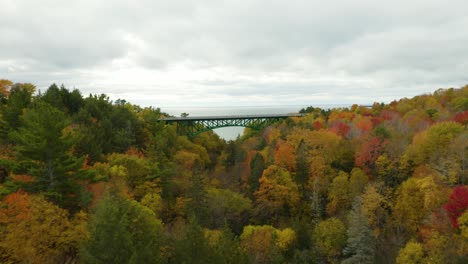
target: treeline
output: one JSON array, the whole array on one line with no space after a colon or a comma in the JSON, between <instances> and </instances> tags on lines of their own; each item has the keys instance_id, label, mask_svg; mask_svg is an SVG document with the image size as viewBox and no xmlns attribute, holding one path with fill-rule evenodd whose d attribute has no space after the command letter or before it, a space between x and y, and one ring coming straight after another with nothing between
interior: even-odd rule
<instances>
[{"instance_id":1,"label":"treeline","mask_svg":"<svg viewBox=\"0 0 468 264\"><path fill-rule=\"evenodd\" d=\"M142 108L122 100L112 101L105 95L83 96L79 91L53 85L43 92L37 92L34 85L0 80L0 262L5 263L396 263L466 263L468 259L468 179L467 164L468 140L468 86L457 89L441 89L431 94L368 107L356 106L330 110L311 107L301 110L303 117L290 118L260 131L247 130L240 139L226 142L210 131L191 138L177 134L176 127L157 121L167 115L157 108Z\"/></svg>"}]
</instances>

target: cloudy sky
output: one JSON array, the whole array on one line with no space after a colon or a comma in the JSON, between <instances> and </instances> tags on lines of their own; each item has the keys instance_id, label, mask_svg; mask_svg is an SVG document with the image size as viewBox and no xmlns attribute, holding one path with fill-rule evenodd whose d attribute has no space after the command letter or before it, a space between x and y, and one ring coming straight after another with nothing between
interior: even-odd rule
<instances>
[{"instance_id":1,"label":"cloudy sky","mask_svg":"<svg viewBox=\"0 0 468 264\"><path fill-rule=\"evenodd\" d=\"M298 105L387 102L403 97L432 92L441 87L459 87L468 83L468 0L397 0L387 1L365 0L281 0L235 0L231 1L215 0L198 1L118 0L107 1L91 0L68 1L58 0L0 0L0 77L17 82L32 82L44 91L51 83L63 84L69 88L79 88L85 96L90 93L106 93L114 99L121 98L136 104L162 107L187 106L253 106Z\"/></svg>"}]
</instances>

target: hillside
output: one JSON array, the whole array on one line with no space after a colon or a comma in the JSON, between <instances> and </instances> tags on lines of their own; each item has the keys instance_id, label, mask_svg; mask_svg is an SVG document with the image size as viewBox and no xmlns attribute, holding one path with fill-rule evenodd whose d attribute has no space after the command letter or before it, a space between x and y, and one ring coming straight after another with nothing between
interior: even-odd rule
<instances>
[{"instance_id":1,"label":"hillside","mask_svg":"<svg viewBox=\"0 0 468 264\"><path fill-rule=\"evenodd\" d=\"M468 87L440 89L432 93L389 103L374 103L371 108L355 105L349 108L325 109L310 107L300 110L305 116L290 118L259 131L247 129L238 140L226 142L210 131L191 138L177 134L176 126L157 121L165 115L164 109L139 107L123 100L111 101L105 94L84 96L78 91L52 85L42 93L36 93L35 85L0 80L0 263L396 263L468 263Z\"/></svg>"}]
</instances>

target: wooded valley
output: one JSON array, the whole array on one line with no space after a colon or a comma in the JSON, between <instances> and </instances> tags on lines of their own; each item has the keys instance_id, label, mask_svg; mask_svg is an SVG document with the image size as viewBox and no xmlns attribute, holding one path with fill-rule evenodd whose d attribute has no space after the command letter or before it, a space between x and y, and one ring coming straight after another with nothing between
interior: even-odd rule
<instances>
[{"instance_id":1,"label":"wooded valley","mask_svg":"<svg viewBox=\"0 0 468 264\"><path fill-rule=\"evenodd\" d=\"M177 132L175 125L168 125L157 120L166 116L163 109L134 105L122 99L111 101L107 95L83 95L80 91L53 84L45 91L37 91L33 84L0 80L0 263L396 263L468 263L468 87L440 89L432 93L387 103L375 103L370 107L354 105L348 108L322 109L313 106L300 110L302 117L292 117L261 130L246 130L237 140L227 142L211 131L190 138Z\"/></svg>"}]
</instances>

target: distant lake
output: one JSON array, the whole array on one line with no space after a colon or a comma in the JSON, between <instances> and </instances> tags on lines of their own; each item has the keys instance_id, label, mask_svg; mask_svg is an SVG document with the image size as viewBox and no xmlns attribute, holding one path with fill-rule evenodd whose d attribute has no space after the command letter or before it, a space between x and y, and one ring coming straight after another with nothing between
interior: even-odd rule
<instances>
[{"instance_id":1,"label":"distant lake","mask_svg":"<svg viewBox=\"0 0 468 264\"><path fill-rule=\"evenodd\" d=\"M235 115L262 114L279 114L296 113L303 109L311 105L285 105L283 106L234 106L212 107L161 107L162 111L174 116L178 117L184 112L189 114L189 116ZM243 135L244 127L226 127L213 130L221 137L226 140L233 140L239 135ZM338 105L312 105L315 107L319 107L323 109L342 107L349 107L349 104Z\"/></svg>"}]
</instances>

